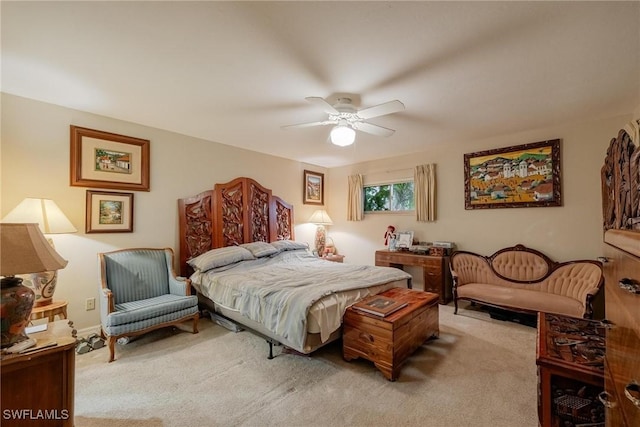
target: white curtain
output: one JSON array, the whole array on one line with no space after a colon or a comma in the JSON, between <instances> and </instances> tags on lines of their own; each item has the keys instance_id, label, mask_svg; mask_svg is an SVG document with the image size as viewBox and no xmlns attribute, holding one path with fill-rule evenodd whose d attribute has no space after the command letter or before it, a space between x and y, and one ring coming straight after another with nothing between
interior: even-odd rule
<instances>
[{"instance_id":1,"label":"white curtain","mask_svg":"<svg viewBox=\"0 0 640 427\"><path fill-rule=\"evenodd\" d=\"M426 165L419 165L415 167L414 176L414 190L416 217L417 221L428 222L436 221L436 164L428 164Z\"/></svg>"},{"instance_id":2,"label":"white curtain","mask_svg":"<svg viewBox=\"0 0 640 427\"><path fill-rule=\"evenodd\" d=\"M347 221L360 221L364 219L363 188L363 179L362 175L358 174L356 175L352 175L348 177L348 188Z\"/></svg>"}]
</instances>

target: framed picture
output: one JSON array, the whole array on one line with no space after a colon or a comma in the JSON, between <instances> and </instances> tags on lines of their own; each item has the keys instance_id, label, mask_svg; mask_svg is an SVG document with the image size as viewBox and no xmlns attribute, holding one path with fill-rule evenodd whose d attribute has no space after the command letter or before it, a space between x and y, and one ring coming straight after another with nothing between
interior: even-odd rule
<instances>
[{"instance_id":1,"label":"framed picture","mask_svg":"<svg viewBox=\"0 0 640 427\"><path fill-rule=\"evenodd\" d=\"M406 231L404 232L398 232L396 235L396 248L404 248L408 249L412 246L413 242L413 231Z\"/></svg>"},{"instance_id":2,"label":"framed picture","mask_svg":"<svg viewBox=\"0 0 640 427\"><path fill-rule=\"evenodd\" d=\"M121 190L150 191L149 177L150 165L150 141L96 130L79 127L71 125L70 129L71 139L71 149L70 176L71 186L92 187Z\"/></svg>"},{"instance_id":3,"label":"framed picture","mask_svg":"<svg viewBox=\"0 0 640 427\"><path fill-rule=\"evenodd\" d=\"M133 193L109 192L87 190L86 197L86 233L121 233L133 231Z\"/></svg>"},{"instance_id":4,"label":"framed picture","mask_svg":"<svg viewBox=\"0 0 640 427\"><path fill-rule=\"evenodd\" d=\"M324 174L310 171L304 170L304 187L303 204L324 205Z\"/></svg>"},{"instance_id":5,"label":"framed picture","mask_svg":"<svg viewBox=\"0 0 640 427\"><path fill-rule=\"evenodd\" d=\"M545 207L562 205L561 188L560 139L465 154L464 161L465 209L503 208L520 207Z\"/></svg>"}]
</instances>

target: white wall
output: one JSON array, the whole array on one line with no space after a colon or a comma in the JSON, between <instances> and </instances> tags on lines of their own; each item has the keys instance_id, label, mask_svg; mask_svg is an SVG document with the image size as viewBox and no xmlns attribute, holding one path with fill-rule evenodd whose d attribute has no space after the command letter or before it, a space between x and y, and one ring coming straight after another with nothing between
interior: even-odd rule
<instances>
[{"instance_id":1,"label":"white wall","mask_svg":"<svg viewBox=\"0 0 640 427\"><path fill-rule=\"evenodd\" d=\"M212 188L215 183L226 182L239 176L251 177L287 201L295 205L296 240L309 242L312 246L314 228L305 222L316 208L302 203L303 169L326 173L325 169L281 158L270 156L160 130L38 102L2 93L0 201L2 217L28 196L53 199L78 229L78 233L67 235L52 235L57 251L69 262L67 268L60 270L55 299L69 300L68 315L79 329L99 325L99 311L85 311L85 299L98 296L97 253L128 247L171 247L178 253L178 239L177 200ZM134 233L85 234L85 204L87 188L70 186L70 139L69 128L71 124L150 140L151 192L134 192Z\"/></svg>"},{"instance_id":2,"label":"white wall","mask_svg":"<svg viewBox=\"0 0 640 427\"><path fill-rule=\"evenodd\" d=\"M489 255L501 248L521 243L544 252L557 261L584 258L593 259L601 255L602 226L600 170L610 141L617 136L618 130L632 119L630 115L525 132L477 141L466 141L460 144L436 144L432 141L425 141L425 151L411 155L331 169L328 184L330 189L327 209L335 224L329 228L329 235L333 237L339 252L346 256L345 262L362 263L374 263L374 250L383 248L385 231L388 225L394 225L398 231L412 230L419 241L443 240L456 242L458 249L467 250ZM464 195L464 154L496 148L561 138L562 193L563 207L514 208L465 210ZM404 215L380 213L365 215L364 222L346 222L347 176L358 172L365 176L365 181L380 181L401 176L412 176L414 166L434 162L437 166L437 221L430 223L416 222L413 215Z\"/></svg>"}]
</instances>

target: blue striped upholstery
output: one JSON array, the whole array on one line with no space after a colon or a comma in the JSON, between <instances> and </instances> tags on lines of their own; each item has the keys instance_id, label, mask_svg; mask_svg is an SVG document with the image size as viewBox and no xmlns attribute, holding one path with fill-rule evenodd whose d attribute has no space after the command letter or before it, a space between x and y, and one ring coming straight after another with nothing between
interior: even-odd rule
<instances>
[{"instance_id":1,"label":"blue striped upholstery","mask_svg":"<svg viewBox=\"0 0 640 427\"><path fill-rule=\"evenodd\" d=\"M142 249L129 251L120 251L105 255L107 286L113 292L116 304L156 297L169 292L167 264L163 250Z\"/></svg>"},{"instance_id":2,"label":"blue striped upholstery","mask_svg":"<svg viewBox=\"0 0 640 427\"><path fill-rule=\"evenodd\" d=\"M149 329L156 325L169 323L169 324L187 316L193 316L197 311L197 306L169 313L156 318L134 321L134 322L110 326L105 327L105 331L108 336L125 336L128 334L133 334L139 331Z\"/></svg>"},{"instance_id":3,"label":"blue striped upholstery","mask_svg":"<svg viewBox=\"0 0 640 427\"><path fill-rule=\"evenodd\" d=\"M116 311L109 316L105 325L106 327L121 325L138 321L158 318L174 312L192 308L194 313L197 309L197 296L181 296L166 294L160 296L143 300L133 301L115 305Z\"/></svg>"},{"instance_id":4,"label":"blue striped upholstery","mask_svg":"<svg viewBox=\"0 0 640 427\"><path fill-rule=\"evenodd\" d=\"M103 290L100 296L101 322L104 333L108 338L110 350L110 361L114 360L114 349L115 339L122 336L134 336L157 328L179 323L189 319L193 320L193 331L197 334L198 304L197 296L191 294L190 282L183 278L176 277L173 268L173 252L170 248L154 249L146 249L142 248L116 251L99 254L101 273L101 283Z\"/></svg>"}]
</instances>

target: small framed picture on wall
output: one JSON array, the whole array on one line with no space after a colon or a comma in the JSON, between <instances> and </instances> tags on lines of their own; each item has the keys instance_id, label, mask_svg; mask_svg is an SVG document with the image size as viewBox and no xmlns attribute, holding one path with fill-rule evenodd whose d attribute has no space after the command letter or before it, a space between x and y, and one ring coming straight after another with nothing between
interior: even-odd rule
<instances>
[{"instance_id":1,"label":"small framed picture on wall","mask_svg":"<svg viewBox=\"0 0 640 427\"><path fill-rule=\"evenodd\" d=\"M133 232L133 193L112 192L87 190L86 199L86 233L120 233Z\"/></svg>"},{"instance_id":2,"label":"small framed picture on wall","mask_svg":"<svg viewBox=\"0 0 640 427\"><path fill-rule=\"evenodd\" d=\"M324 174L307 170L304 170L303 187L304 185L303 204L320 205L324 205Z\"/></svg>"}]
</instances>

